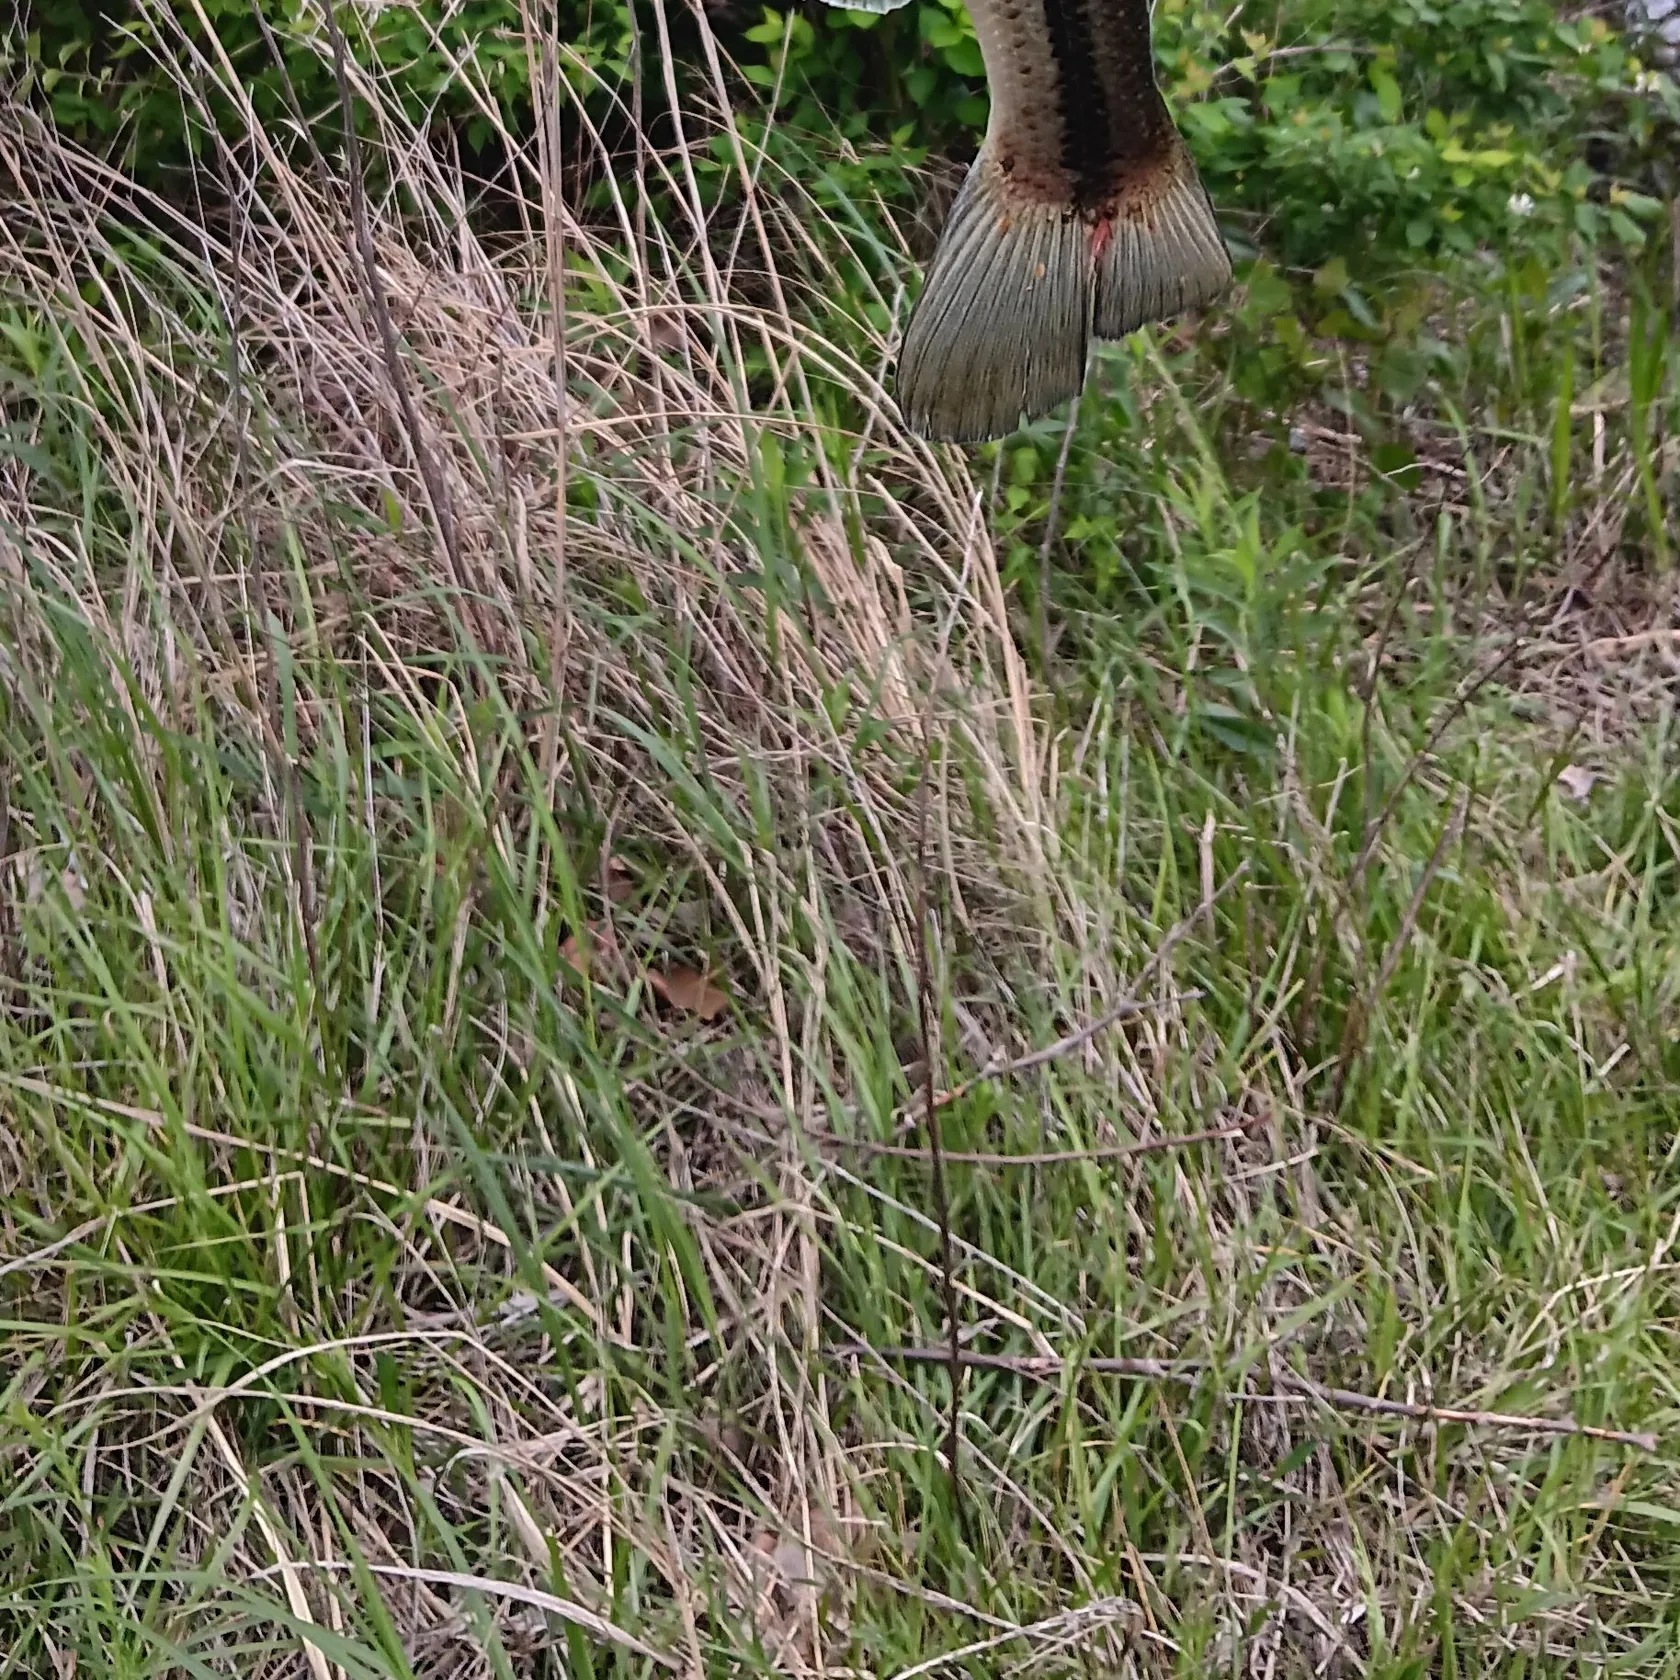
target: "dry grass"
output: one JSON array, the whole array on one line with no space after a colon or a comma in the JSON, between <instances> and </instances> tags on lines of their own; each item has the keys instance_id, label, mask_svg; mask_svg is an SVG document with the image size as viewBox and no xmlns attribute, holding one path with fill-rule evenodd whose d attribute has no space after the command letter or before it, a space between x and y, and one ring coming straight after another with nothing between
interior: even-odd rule
<instances>
[{"instance_id":1,"label":"dry grass","mask_svg":"<svg viewBox=\"0 0 1680 1680\"><path fill-rule=\"evenodd\" d=\"M879 384L889 347L858 312L800 289L796 256L848 248L839 228L715 118L646 163L598 225L565 207L546 134L521 153L519 230L486 244L459 178L346 67L375 124L365 215L343 169L253 125L207 167L193 214L159 205L8 108L0 119L10 438L0 462L7 784L0 1287L5 1293L0 1674L470 1675L578 1672L1418 1674L1676 1670L1675 1081L1677 790L1662 703L1585 805L1548 790L1565 736L1496 681L1445 717L1480 653L1456 630L1407 622L1407 686L1361 720L1357 624L1323 616L1261 766L1220 757L1137 684L1059 713L1024 664L992 543L987 483L902 433ZM950 1151L1056 1161L947 1163L963 1370L961 1499L946 1476L943 1265L927 1161L837 1140L920 1147L928 1058ZM1561 1431L1426 1416L1441 1405L1655 1434L1656 1451ZM716 136L740 172L725 237L700 208L696 163ZM182 51L183 96L237 81ZM682 1007L704 973L731 1001L716 1021ZM939 1007L918 1024L923 949ZM1411 1405L1388 1417L1329 1391Z\"/></svg>"}]
</instances>

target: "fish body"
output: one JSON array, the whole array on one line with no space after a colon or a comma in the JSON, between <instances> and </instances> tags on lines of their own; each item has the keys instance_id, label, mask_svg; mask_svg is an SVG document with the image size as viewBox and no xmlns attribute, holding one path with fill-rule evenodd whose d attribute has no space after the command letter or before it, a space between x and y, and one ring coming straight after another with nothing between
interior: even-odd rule
<instances>
[{"instance_id":1,"label":"fish body","mask_svg":"<svg viewBox=\"0 0 1680 1680\"><path fill-rule=\"evenodd\" d=\"M984 142L951 212L905 334L896 380L899 404L913 430L932 438L966 441L1001 436L1080 392L1090 344L1212 301L1230 282L1231 264L1206 191L1154 79L1148 0L968 0L989 83L990 116ZM829 0L870 11L891 11L907 0Z\"/></svg>"}]
</instances>

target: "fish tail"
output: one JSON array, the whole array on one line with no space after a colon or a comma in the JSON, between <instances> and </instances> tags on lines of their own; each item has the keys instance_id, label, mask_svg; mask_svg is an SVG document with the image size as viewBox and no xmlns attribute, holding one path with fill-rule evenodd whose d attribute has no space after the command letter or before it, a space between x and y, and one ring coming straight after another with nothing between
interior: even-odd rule
<instances>
[{"instance_id":1,"label":"fish tail","mask_svg":"<svg viewBox=\"0 0 1680 1680\"><path fill-rule=\"evenodd\" d=\"M1091 333L1094 267L1088 227L1065 206L1033 201L1009 190L1008 178L983 148L964 182L930 266L925 285L907 327L896 380L898 403L911 429L928 438L970 442L1006 435L1019 426L1022 413L1041 414L1080 391Z\"/></svg>"},{"instance_id":2,"label":"fish tail","mask_svg":"<svg viewBox=\"0 0 1680 1680\"><path fill-rule=\"evenodd\" d=\"M1103 338L1121 338L1145 324L1209 303L1223 291L1232 277L1231 261L1208 196L1187 149L1180 140L1155 174L1123 192L1111 222L1100 223L1094 241L1097 260L1094 335Z\"/></svg>"}]
</instances>

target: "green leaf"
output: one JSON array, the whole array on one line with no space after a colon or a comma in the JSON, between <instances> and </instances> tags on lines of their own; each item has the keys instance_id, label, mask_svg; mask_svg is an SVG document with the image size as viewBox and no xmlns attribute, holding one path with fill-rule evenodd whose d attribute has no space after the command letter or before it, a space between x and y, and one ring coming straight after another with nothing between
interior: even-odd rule
<instances>
[{"instance_id":1,"label":"green leaf","mask_svg":"<svg viewBox=\"0 0 1680 1680\"><path fill-rule=\"evenodd\" d=\"M763 10L763 21L743 31L745 38L757 44L765 45L779 43L785 34L785 25L783 15L766 6Z\"/></svg>"},{"instance_id":2,"label":"green leaf","mask_svg":"<svg viewBox=\"0 0 1680 1680\"><path fill-rule=\"evenodd\" d=\"M1337 255L1314 272L1313 281L1314 291L1322 296L1331 297L1339 296L1348 286L1350 276L1348 266L1344 257Z\"/></svg>"},{"instance_id":3,"label":"green leaf","mask_svg":"<svg viewBox=\"0 0 1680 1680\"><path fill-rule=\"evenodd\" d=\"M1247 284L1247 310L1253 317L1263 319L1282 314L1293 306L1293 293L1286 279L1267 263L1262 262L1255 265Z\"/></svg>"},{"instance_id":4,"label":"green leaf","mask_svg":"<svg viewBox=\"0 0 1680 1680\"><path fill-rule=\"evenodd\" d=\"M918 29L922 40L936 51L956 46L963 38L963 31L942 9L933 5L925 5L920 8L918 16Z\"/></svg>"},{"instance_id":5,"label":"green leaf","mask_svg":"<svg viewBox=\"0 0 1680 1680\"><path fill-rule=\"evenodd\" d=\"M1369 76L1371 86L1377 97L1380 112L1386 123L1393 124L1399 121L1403 106L1401 90L1391 71L1383 64L1373 64Z\"/></svg>"}]
</instances>

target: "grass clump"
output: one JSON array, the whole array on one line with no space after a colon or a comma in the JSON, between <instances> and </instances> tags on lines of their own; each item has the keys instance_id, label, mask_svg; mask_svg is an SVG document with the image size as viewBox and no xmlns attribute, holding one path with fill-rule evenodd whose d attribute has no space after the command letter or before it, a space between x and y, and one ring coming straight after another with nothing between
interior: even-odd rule
<instances>
[{"instance_id":1,"label":"grass clump","mask_svg":"<svg viewBox=\"0 0 1680 1680\"><path fill-rule=\"evenodd\" d=\"M1367 370L1325 311L1300 329L1347 378L1244 386L1262 269L1222 325L1116 348L1074 426L1051 421L971 459L908 438L881 390L907 254L889 215L762 155L720 109L642 151L597 221L567 202L551 131L521 147L514 231L485 232L465 182L353 62L345 76L371 118L365 209L327 143L295 161L218 66L181 48L181 93L243 110L187 206L166 203L7 107L0 535L4 636L3 1394L0 1590L6 1673L333 1675L1114 1669L1149 1674L1674 1673L1677 959L1672 572L1664 569L1677 399L1657 261L1576 245L1568 279L1431 292L1437 354L1403 403L1360 411ZM950 1299L961 1342L959 1494L948 1471ZM925 1122L935 1087L950 1246Z\"/></svg>"}]
</instances>

